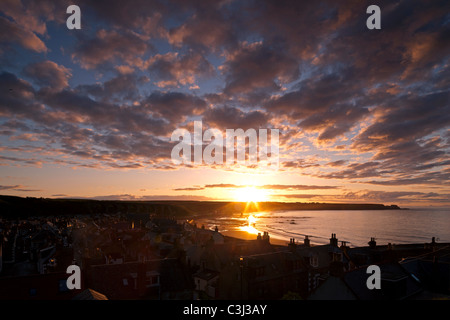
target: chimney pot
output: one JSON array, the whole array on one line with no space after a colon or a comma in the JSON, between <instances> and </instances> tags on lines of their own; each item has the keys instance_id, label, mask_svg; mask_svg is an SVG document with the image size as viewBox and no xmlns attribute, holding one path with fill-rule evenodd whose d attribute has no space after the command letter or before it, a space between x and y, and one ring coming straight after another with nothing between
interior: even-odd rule
<instances>
[{"instance_id":1,"label":"chimney pot","mask_svg":"<svg viewBox=\"0 0 450 320\"><path fill-rule=\"evenodd\" d=\"M337 247L338 245L338 239L336 238L336 234L332 233L332 237L330 239L330 245Z\"/></svg>"},{"instance_id":2,"label":"chimney pot","mask_svg":"<svg viewBox=\"0 0 450 320\"><path fill-rule=\"evenodd\" d=\"M308 235L305 235L304 244L304 245L309 247L310 245L310 241Z\"/></svg>"},{"instance_id":3,"label":"chimney pot","mask_svg":"<svg viewBox=\"0 0 450 320\"><path fill-rule=\"evenodd\" d=\"M369 242L368 243L370 248L372 248L372 249L376 247L376 242L374 237L371 237Z\"/></svg>"}]
</instances>

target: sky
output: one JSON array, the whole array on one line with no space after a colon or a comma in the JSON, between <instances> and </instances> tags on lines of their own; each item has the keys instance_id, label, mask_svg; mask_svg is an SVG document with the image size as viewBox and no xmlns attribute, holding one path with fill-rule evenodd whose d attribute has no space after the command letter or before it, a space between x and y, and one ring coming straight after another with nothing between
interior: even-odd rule
<instances>
[{"instance_id":1,"label":"sky","mask_svg":"<svg viewBox=\"0 0 450 320\"><path fill-rule=\"evenodd\" d=\"M2 0L0 6L0 194L32 197L143 200L257 200L315 202L381 203L405 206L450 206L450 110L449 97L450 67L450 3L446 1L320 1L256 0L252 1L136 0L119 1L109 0ZM177 142L170 139L177 128L193 132L193 121L202 121L203 130L213 128L225 133L227 129L279 129L279 164L275 171L258 166L193 163L176 164L170 155ZM75 3L81 10L81 29L68 29L66 8ZM381 29L368 29L366 7L377 4L381 12Z\"/></svg>"}]
</instances>

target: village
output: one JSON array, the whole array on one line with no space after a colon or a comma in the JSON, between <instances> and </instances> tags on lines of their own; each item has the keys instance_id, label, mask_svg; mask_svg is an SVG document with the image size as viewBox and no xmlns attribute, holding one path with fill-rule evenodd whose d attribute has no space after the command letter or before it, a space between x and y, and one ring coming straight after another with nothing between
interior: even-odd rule
<instances>
[{"instance_id":1,"label":"village","mask_svg":"<svg viewBox=\"0 0 450 320\"><path fill-rule=\"evenodd\" d=\"M339 242L336 234L332 234L327 245L312 245L308 237L298 240L292 238L286 245L273 244L267 231L257 235L253 240L245 240L224 236L217 226L211 229L187 220L177 220L172 217L148 214L107 214L39 217L25 219L0 220L0 299L91 300L289 300L389 300L412 299L450 299L450 244L437 242L433 237L429 243L413 244L378 244L374 238L368 237L368 247L350 247L343 241ZM381 290L371 290L366 287L367 274L366 270L368 265L378 265L381 271ZM66 270L69 265L78 265L82 271L81 289L68 290L66 283L68 276Z\"/></svg>"}]
</instances>

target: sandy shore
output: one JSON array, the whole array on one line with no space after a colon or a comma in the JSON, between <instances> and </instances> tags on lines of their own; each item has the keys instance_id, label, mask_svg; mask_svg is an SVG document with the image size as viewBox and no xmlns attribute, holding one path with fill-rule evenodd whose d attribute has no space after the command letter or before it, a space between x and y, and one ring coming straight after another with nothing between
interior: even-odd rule
<instances>
[{"instance_id":1,"label":"sandy shore","mask_svg":"<svg viewBox=\"0 0 450 320\"><path fill-rule=\"evenodd\" d=\"M249 233L245 231L237 230L228 230L219 232L225 236L241 239L246 240L256 240L257 236L256 234ZM288 245L288 241L275 238L271 237L270 239L270 243L276 245L281 245L286 246Z\"/></svg>"},{"instance_id":2,"label":"sandy shore","mask_svg":"<svg viewBox=\"0 0 450 320\"><path fill-rule=\"evenodd\" d=\"M234 214L234 216L230 216L228 221L223 221L222 224L217 224L220 233L226 236L246 240L257 240L257 233L248 232L244 230L239 229L240 224L242 227L242 221L232 219L240 216ZM195 219L195 222L199 228L202 225L212 230L216 225L216 221L206 218ZM272 237L269 233L270 239L270 243L276 245L288 246L289 241L287 240L279 239ZM261 231L261 235L264 233Z\"/></svg>"}]
</instances>

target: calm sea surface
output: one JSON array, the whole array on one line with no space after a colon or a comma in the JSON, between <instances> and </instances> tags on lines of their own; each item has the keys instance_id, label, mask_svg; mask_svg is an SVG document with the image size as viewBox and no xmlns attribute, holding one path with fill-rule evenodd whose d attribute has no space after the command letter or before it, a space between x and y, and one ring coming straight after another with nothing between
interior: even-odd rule
<instances>
[{"instance_id":1,"label":"calm sea surface","mask_svg":"<svg viewBox=\"0 0 450 320\"><path fill-rule=\"evenodd\" d=\"M340 211L289 211L263 212L252 215L256 218L251 220L250 225L247 216L231 218L220 217L208 221L209 226L218 225L221 230L241 229L253 233L268 231L271 237L286 240L293 238L297 241L303 241L305 235L309 236L313 244L327 244L332 233L335 233L339 241L346 241L349 246L366 246L371 237L375 237L377 244L384 245L390 243L394 244L409 243L421 243L430 242L433 236L439 242L450 242L450 209L429 209L425 210L411 209L409 210L400 210Z\"/></svg>"}]
</instances>

